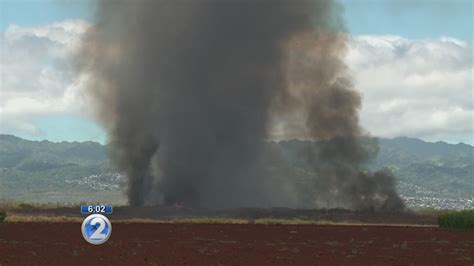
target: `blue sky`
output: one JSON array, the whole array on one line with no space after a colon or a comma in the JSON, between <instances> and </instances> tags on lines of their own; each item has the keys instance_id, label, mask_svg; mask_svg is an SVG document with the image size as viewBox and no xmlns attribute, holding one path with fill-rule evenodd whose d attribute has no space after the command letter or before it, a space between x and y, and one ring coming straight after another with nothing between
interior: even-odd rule
<instances>
[{"instance_id":1,"label":"blue sky","mask_svg":"<svg viewBox=\"0 0 474 266\"><path fill-rule=\"evenodd\" d=\"M473 26L473 17L474 9L472 0L340 0L343 6L347 30L353 35L396 35L412 39L436 38L444 36L454 37L469 43L473 42L474 37ZM21 26L39 26L58 21L69 19L79 19L91 21L93 17L93 11L90 4L92 0L0 0L0 32L4 32L10 24L15 24ZM38 130L35 134L0 127L0 132L13 134L30 139L47 139L53 141L80 141L91 140L105 142L105 135L102 129L96 123L80 116L68 115L53 115L34 119L33 123L37 126Z\"/></svg>"},{"instance_id":2,"label":"blue sky","mask_svg":"<svg viewBox=\"0 0 474 266\"><path fill-rule=\"evenodd\" d=\"M472 42L474 36L473 27L473 17L474 9L472 0L342 0L341 2L345 9L345 18L348 29L353 35L366 34L390 34L399 35L409 38L433 38L443 36L448 36Z\"/></svg>"},{"instance_id":3,"label":"blue sky","mask_svg":"<svg viewBox=\"0 0 474 266\"><path fill-rule=\"evenodd\" d=\"M444 36L449 36L472 42L474 37L473 24L474 1L470 0L339 0L344 8L344 15L349 32L353 34L393 34L411 38L424 38ZM66 19L79 19L92 20L93 16L92 0L0 0L1 8L0 31L4 30L8 25L13 23L23 26L34 26Z\"/></svg>"},{"instance_id":4,"label":"blue sky","mask_svg":"<svg viewBox=\"0 0 474 266\"><path fill-rule=\"evenodd\" d=\"M0 31L4 31L9 24L17 24L21 26L34 26L67 19L80 19L91 20L93 17L93 12L91 9L90 0L0 0L1 13L0 14Z\"/></svg>"},{"instance_id":5,"label":"blue sky","mask_svg":"<svg viewBox=\"0 0 474 266\"><path fill-rule=\"evenodd\" d=\"M2 129L2 134L9 134L22 137L27 139L38 140L44 140L44 139L56 142L67 141L96 141L101 143L105 143L105 136L103 131L95 122L80 116L56 115L43 117L34 119L33 123L37 126L38 132L34 134L28 134L22 131L9 128Z\"/></svg>"}]
</instances>

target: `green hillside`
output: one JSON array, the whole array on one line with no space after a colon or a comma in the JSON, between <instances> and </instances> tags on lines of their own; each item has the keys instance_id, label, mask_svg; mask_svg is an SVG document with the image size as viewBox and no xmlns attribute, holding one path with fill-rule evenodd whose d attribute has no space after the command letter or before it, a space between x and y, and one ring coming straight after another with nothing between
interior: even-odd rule
<instances>
[{"instance_id":1,"label":"green hillside","mask_svg":"<svg viewBox=\"0 0 474 266\"><path fill-rule=\"evenodd\" d=\"M125 178L108 162L107 147L95 142L67 142L55 143L47 141L30 141L9 135L0 135L0 199L10 199L40 202L68 202L89 201L126 202L121 192ZM390 169L399 179L399 191L405 198L463 198L474 199L474 147L464 144L451 145L443 142L429 143L416 139L403 137L392 139L380 139L378 156L366 167L373 170L384 168ZM273 171L289 178L309 178L312 167L303 159L308 151L318 149L318 142L291 140L276 143L272 141L266 145L264 152L266 166ZM417 204L415 199L413 204Z\"/></svg>"},{"instance_id":2,"label":"green hillside","mask_svg":"<svg viewBox=\"0 0 474 266\"><path fill-rule=\"evenodd\" d=\"M446 196L474 198L474 147L464 144L451 145L444 142L428 143L418 139L406 138L397 138L392 140L382 139L380 142L381 150L374 163L374 168L387 167L393 170L402 181L428 189L433 191L442 193Z\"/></svg>"},{"instance_id":3,"label":"green hillside","mask_svg":"<svg viewBox=\"0 0 474 266\"><path fill-rule=\"evenodd\" d=\"M124 200L119 190L119 176L111 166L107 158L106 146L93 142L67 142L55 143L47 141L30 141L8 135L0 135L0 199L12 199L39 202L68 202L89 201L88 197L93 197L94 201L112 200L123 202Z\"/></svg>"}]
</instances>

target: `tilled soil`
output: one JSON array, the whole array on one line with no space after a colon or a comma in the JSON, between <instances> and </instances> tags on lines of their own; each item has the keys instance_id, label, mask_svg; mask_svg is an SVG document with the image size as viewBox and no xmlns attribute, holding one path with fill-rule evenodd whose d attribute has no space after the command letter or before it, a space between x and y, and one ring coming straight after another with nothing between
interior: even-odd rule
<instances>
[{"instance_id":1,"label":"tilled soil","mask_svg":"<svg viewBox=\"0 0 474 266\"><path fill-rule=\"evenodd\" d=\"M447 230L433 227L402 226L326 225L271 225L249 224L171 224L149 223L113 223L113 232L108 242L99 246L90 245L82 237L79 223L10 223L0 224L0 265L188 265L423 265L474 265L474 231Z\"/></svg>"}]
</instances>

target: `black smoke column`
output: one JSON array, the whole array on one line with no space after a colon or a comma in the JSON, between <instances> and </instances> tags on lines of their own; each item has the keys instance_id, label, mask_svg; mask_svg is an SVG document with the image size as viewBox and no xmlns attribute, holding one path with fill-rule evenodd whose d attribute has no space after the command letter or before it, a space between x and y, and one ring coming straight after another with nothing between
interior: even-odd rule
<instances>
[{"instance_id":1,"label":"black smoke column","mask_svg":"<svg viewBox=\"0 0 474 266\"><path fill-rule=\"evenodd\" d=\"M287 69L288 88L283 107L283 116L290 116L290 121L286 128L292 134L319 141L319 153L309 152L305 158L313 167L317 175L313 180L315 185L314 202L321 207L343 207L349 209L381 211L399 211L404 209L404 203L396 192L395 179L390 172L382 171L371 173L366 170L368 162L376 156L378 149L378 141L370 136L360 128L358 114L361 104L360 96L354 89L350 77L342 60L344 54L347 36L338 32L328 32L317 29L313 32L296 37L288 45L290 53L285 64Z\"/></svg>"},{"instance_id":2,"label":"black smoke column","mask_svg":"<svg viewBox=\"0 0 474 266\"><path fill-rule=\"evenodd\" d=\"M267 138L273 119L286 113L294 113L303 106L308 119L299 131L313 138L331 139L341 137L352 143L359 137L357 117L358 95L351 90L351 84L339 81L345 66L340 59L345 47L339 8L332 0L134 0L124 1L98 0L96 21L84 40L82 52L78 57L80 73L88 74L89 93L94 101L100 118L108 130L114 159L128 175L128 198L131 205L161 203L170 204L178 202L193 206L216 207L292 205L283 184L276 182L264 174L259 163L262 146ZM340 185L348 180L351 188L358 179L358 169L361 159L352 160L333 150L342 144L337 139L338 146L330 145L326 149L325 167ZM321 48L312 59L298 58L298 53L307 50L308 38L315 47ZM333 173L340 164L350 165L339 174ZM355 150L343 146L343 153ZM344 189L345 193L359 193L350 189ZM295 69L303 71L295 75Z\"/></svg>"}]
</instances>

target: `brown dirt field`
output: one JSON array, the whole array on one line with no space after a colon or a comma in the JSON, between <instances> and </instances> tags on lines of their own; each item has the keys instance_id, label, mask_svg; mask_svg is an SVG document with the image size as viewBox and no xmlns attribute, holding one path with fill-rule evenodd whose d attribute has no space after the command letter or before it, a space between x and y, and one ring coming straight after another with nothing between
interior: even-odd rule
<instances>
[{"instance_id":1,"label":"brown dirt field","mask_svg":"<svg viewBox=\"0 0 474 266\"><path fill-rule=\"evenodd\" d=\"M474 231L447 230L434 227L382 226L303 225L217 224L117 223L113 224L113 232L108 242L100 246L89 245L82 237L80 230L80 223L10 223L0 224L0 265L167 265L339 265L474 265Z\"/></svg>"}]
</instances>

